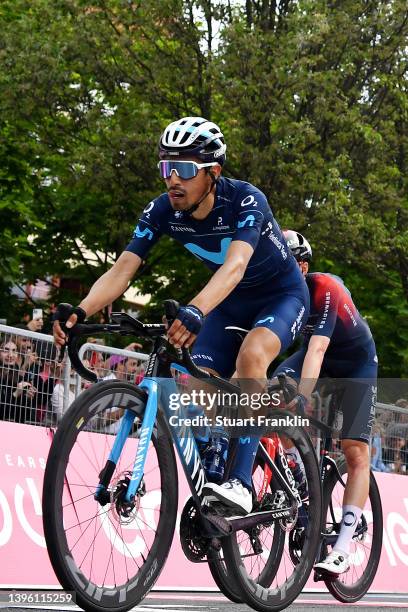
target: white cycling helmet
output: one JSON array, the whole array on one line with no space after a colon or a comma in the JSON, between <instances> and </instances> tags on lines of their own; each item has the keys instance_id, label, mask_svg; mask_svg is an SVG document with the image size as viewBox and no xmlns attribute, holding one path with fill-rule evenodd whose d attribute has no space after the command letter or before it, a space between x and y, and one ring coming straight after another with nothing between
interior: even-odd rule
<instances>
[{"instance_id":1,"label":"white cycling helmet","mask_svg":"<svg viewBox=\"0 0 408 612\"><path fill-rule=\"evenodd\" d=\"M167 126L160 138L159 149L159 155L160 159L165 159L169 157L186 156L193 156L205 162L216 162L223 166L226 158L226 146L223 135L219 128L216 124L201 117L183 117L183 118L173 122Z\"/></svg>"},{"instance_id":2,"label":"white cycling helmet","mask_svg":"<svg viewBox=\"0 0 408 612\"><path fill-rule=\"evenodd\" d=\"M297 261L305 261L310 262L312 258L312 250L310 244L304 236L298 232L291 230L284 230L283 235L286 241L289 248Z\"/></svg>"}]
</instances>

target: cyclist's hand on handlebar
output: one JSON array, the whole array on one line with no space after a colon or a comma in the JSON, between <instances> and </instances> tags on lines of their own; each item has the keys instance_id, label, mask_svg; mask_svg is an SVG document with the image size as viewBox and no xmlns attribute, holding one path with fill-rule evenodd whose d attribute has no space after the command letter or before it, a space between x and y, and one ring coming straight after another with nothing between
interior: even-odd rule
<instances>
[{"instance_id":1,"label":"cyclist's hand on handlebar","mask_svg":"<svg viewBox=\"0 0 408 612\"><path fill-rule=\"evenodd\" d=\"M76 323L82 323L86 317L85 311L80 306L74 307L70 304L62 303L58 305L53 317L53 335L55 344L61 348L65 345L66 338L66 334L63 329L62 325L70 330Z\"/></svg>"},{"instance_id":2,"label":"cyclist's hand on handlebar","mask_svg":"<svg viewBox=\"0 0 408 612\"><path fill-rule=\"evenodd\" d=\"M204 316L200 309L191 304L186 306L181 306L178 311L176 318L168 330L168 336L169 342L179 348L183 347L187 348L191 346L200 330L204 320Z\"/></svg>"},{"instance_id":3,"label":"cyclist's hand on handlebar","mask_svg":"<svg viewBox=\"0 0 408 612\"><path fill-rule=\"evenodd\" d=\"M306 408L309 406L310 402L308 398L299 392L287 406L286 405L287 410L293 411L300 415L304 416Z\"/></svg>"}]
</instances>

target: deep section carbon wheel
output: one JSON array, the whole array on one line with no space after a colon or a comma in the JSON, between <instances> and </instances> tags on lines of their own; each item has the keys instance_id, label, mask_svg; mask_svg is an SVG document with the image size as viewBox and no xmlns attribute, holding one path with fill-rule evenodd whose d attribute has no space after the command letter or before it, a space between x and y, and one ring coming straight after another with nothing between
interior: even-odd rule
<instances>
[{"instance_id":1,"label":"deep section carbon wheel","mask_svg":"<svg viewBox=\"0 0 408 612\"><path fill-rule=\"evenodd\" d=\"M139 442L139 424L145 408L146 394L135 386L117 381L106 381L94 385L75 400L63 418L53 440L46 467L43 491L43 512L44 532L51 563L60 582L64 589L76 592L77 603L84 609L98 612L127 610L137 605L145 596L158 578L169 551L174 532L178 499L177 473L174 452L166 430L159 415L149 447L143 478L135 497L130 503L125 498ZM104 467L115 440L121 420L126 410L131 410L134 415L134 423L112 476L106 494L101 502L94 500L100 472Z\"/></svg>"}]
</instances>

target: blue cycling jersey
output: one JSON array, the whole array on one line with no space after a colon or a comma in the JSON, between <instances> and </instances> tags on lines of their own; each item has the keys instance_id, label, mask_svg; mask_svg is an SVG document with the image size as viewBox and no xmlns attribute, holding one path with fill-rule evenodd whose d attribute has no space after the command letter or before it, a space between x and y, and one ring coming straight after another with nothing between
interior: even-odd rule
<instances>
[{"instance_id":1,"label":"blue cycling jersey","mask_svg":"<svg viewBox=\"0 0 408 612\"><path fill-rule=\"evenodd\" d=\"M282 289L292 292L299 292L301 275L295 260L289 251L280 229L274 217L264 194L254 186L246 182L221 177L216 184L214 207L205 219L197 220L187 213L173 210L166 192L147 205L135 229L133 238L125 249L144 258L149 250L163 234L169 235L182 244L211 270L216 271L224 262L228 248L232 241L239 240L249 243L255 249L243 278L236 288L247 288L269 284L272 290L281 293Z\"/></svg>"}]
</instances>

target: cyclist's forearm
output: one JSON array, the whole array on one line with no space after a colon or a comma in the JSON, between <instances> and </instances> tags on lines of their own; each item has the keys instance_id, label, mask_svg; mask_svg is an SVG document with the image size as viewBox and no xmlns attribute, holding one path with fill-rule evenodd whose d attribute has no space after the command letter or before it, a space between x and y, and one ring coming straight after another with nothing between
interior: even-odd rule
<instances>
[{"instance_id":1,"label":"cyclist's forearm","mask_svg":"<svg viewBox=\"0 0 408 612\"><path fill-rule=\"evenodd\" d=\"M320 374L323 360L327 349L330 343L330 338L326 336L316 334L312 336L309 342L306 355L303 363L301 375L301 381L299 385L299 393L303 394L305 397L310 398Z\"/></svg>"},{"instance_id":2,"label":"cyclist's forearm","mask_svg":"<svg viewBox=\"0 0 408 612\"><path fill-rule=\"evenodd\" d=\"M95 282L87 296L78 306L84 309L88 317L91 316L120 297L126 290L131 280L141 264L141 259L137 256L131 253L124 252L111 269L104 274Z\"/></svg>"},{"instance_id":3,"label":"cyclist's forearm","mask_svg":"<svg viewBox=\"0 0 408 612\"><path fill-rule=\"evenodd\" d=\"M322 364L324 356L324 351L311 349L307 353L303 365L301 375L301 380L299 386L299 393L303 394L305 397L310 398L320 374Z\"/></svg>"},{"instance_id":4,"label":"cyclist's forearm","mask_svg":"<svg viewBox=\"0 0 408 612\"><path fill-rule=\"evenodd\" d=\"M106 306L110 304L123 294L127 288L128 284L128 280L124 278L112 277L113 275L108 271L95 282L87 296L82 301L79 306L84 309L88 317L103 309Z\"/></svg>"},{"instance_id":5,"label":"cyclist's forearm","mask_svg":"<svg viewBox=\"0 0 408 612\"><path fill-rule=\"evenodd\" d=\"M238 262L234 265L232 262L228 265L224 265L217 270L203 289L195 298L191 300L191 303L198 307L205 315L207 314L227 297L242 279L245 269L242 269Z\"/></svg>"},{"instance_id":6,"label":"cyclist's forearm","mask_svg":"<svg viewBox=\"0 0 408 612\"><path fill-rule=\"evenodd\" d=\"M221 267L217 270L204 288L191 302L196 306L206 315L226 298L238 284L242 280L249 261L253 253L253 249L251 245L242 241L237 240L232 242L229 248L224 262Z\"/></svg>"}]
</instances>

